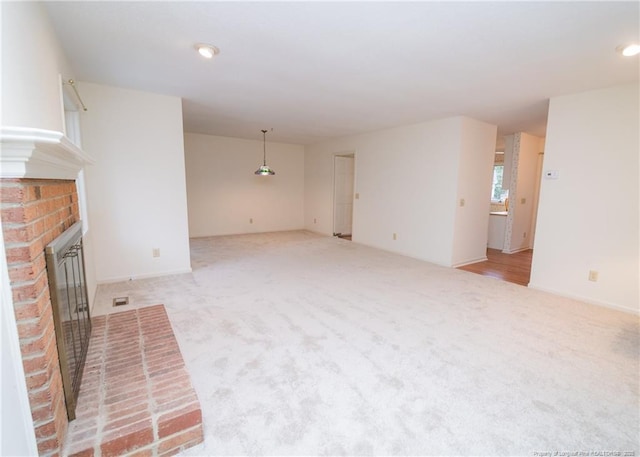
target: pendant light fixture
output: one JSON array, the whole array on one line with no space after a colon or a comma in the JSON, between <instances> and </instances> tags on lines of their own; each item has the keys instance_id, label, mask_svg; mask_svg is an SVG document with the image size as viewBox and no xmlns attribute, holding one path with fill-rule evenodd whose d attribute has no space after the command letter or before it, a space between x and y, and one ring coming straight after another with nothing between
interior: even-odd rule
<instances>
[{"instance_id":1,"label":"pendant light fixture","mask_svg":"<svg viewBox=\"0 0 640 457\"><path fill-rule=\"evenodd\" d=\"M263 165L258 168L255 172L256 175L266 176L271 175L275 175L275 171L272 170L266 163L266 136L267 130L261 130L263 134Z\"/></svg>"}]
</instances>

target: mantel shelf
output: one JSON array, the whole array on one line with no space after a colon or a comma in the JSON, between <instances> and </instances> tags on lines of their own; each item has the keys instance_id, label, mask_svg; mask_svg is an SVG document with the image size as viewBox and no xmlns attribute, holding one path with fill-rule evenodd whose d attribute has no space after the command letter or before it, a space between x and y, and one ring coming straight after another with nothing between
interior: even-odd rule
<instances>
[{"instance_id":1,"label":"mantel shelf","mask_svg":"<svg viewBox=\"0 0 640 457\"><path fill-rule=\"evenodd\" d=\"M7 178L72 179L76 179L78 173L85 165L96 163L93 158L74 144L61 132L33 128L15 127L8 127L2 126L0 130L0 178Z\"/></svg>"}]
</instances>

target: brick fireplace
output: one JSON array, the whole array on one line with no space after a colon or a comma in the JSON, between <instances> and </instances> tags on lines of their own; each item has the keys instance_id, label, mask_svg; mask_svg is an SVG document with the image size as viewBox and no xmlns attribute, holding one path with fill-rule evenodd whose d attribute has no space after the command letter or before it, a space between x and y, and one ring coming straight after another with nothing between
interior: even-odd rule
<instances>
[{"instance_id":1,"label":"brick fireplace","mask_svg":"<svg viewBox=\"0 0 640 457\"><path fill-rule=\"evenodd\" d=\"M11 411L3 409L3 428L7 418L16 423L14 440L6 440L18 454L103 456L128 455L170 456L203 441L201 409L164 307L160 304L146 310L121 312L108 317L100 316L94 320L96 332L91 334L83 380L79 391L75 420L69 423L67 412L56 334L46 258L45 247L80 219L81 205L77 188L82 189L81 170L95 161L60 132L31 128L2 126L0 130L0 210L5 258L0 258L2 288L3 360L13 371L15 385L2 394L16 399Z\"/></svg>"},{"instance_id":2,"label":"brick fireplace","mask_svg":"<svg viewBox=\"0 0 640 457\"><path fill-rule=\"evenodd\" d=\"M18 331L19 341L38 449L40 455L54 455L60 452L68 425L57 348L45 261L44 247L79 219L78 197L75 182L71 180L39 179L1 179L0 184L1 219L6 252L6 259Z\"/></svg>"}]
</instances>

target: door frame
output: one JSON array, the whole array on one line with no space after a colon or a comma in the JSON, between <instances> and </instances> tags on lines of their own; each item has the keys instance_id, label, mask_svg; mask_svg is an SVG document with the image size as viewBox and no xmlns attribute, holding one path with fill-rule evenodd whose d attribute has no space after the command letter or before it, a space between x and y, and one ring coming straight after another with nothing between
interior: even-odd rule
<instances>
[{"instance_id":1,"label":"door frame","mask_svg":"<svg viewBox=\"0 0 640 457\"><path fill-rule=\"evenodd\" d=\"M340 157L343 158L352 158L354 162L353 183L353 188L355 193L355 158L356 154L355 151L346 151L333 154L333 198L332 213L333 217L332 226L332 233L334 237L339 235L336 231L336 212L337 202L336 187L337 183L336 162L336 158ZM353 203L352 205L352 233L353 231Z\"/></svg>"}]
</instances>

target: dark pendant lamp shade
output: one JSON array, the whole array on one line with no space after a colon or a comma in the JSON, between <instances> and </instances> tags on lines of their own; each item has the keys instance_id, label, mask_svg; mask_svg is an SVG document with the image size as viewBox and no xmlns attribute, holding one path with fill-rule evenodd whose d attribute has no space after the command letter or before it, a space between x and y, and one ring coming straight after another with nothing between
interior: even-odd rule
<instances>
[{"instance_id":1,"label":"dark pendant lamp shade","mask_svg":"<svg viewBox=\"0 0 640 457\"><path fill-rule=\"evenodd\" d=\"M267 130L261 130L263 134L263 165L258 168L255 172L256 175L267 176L271 175L275 175L275 171L269 167L266 163L266 136Z\"/></svg>"}]
</instances>

